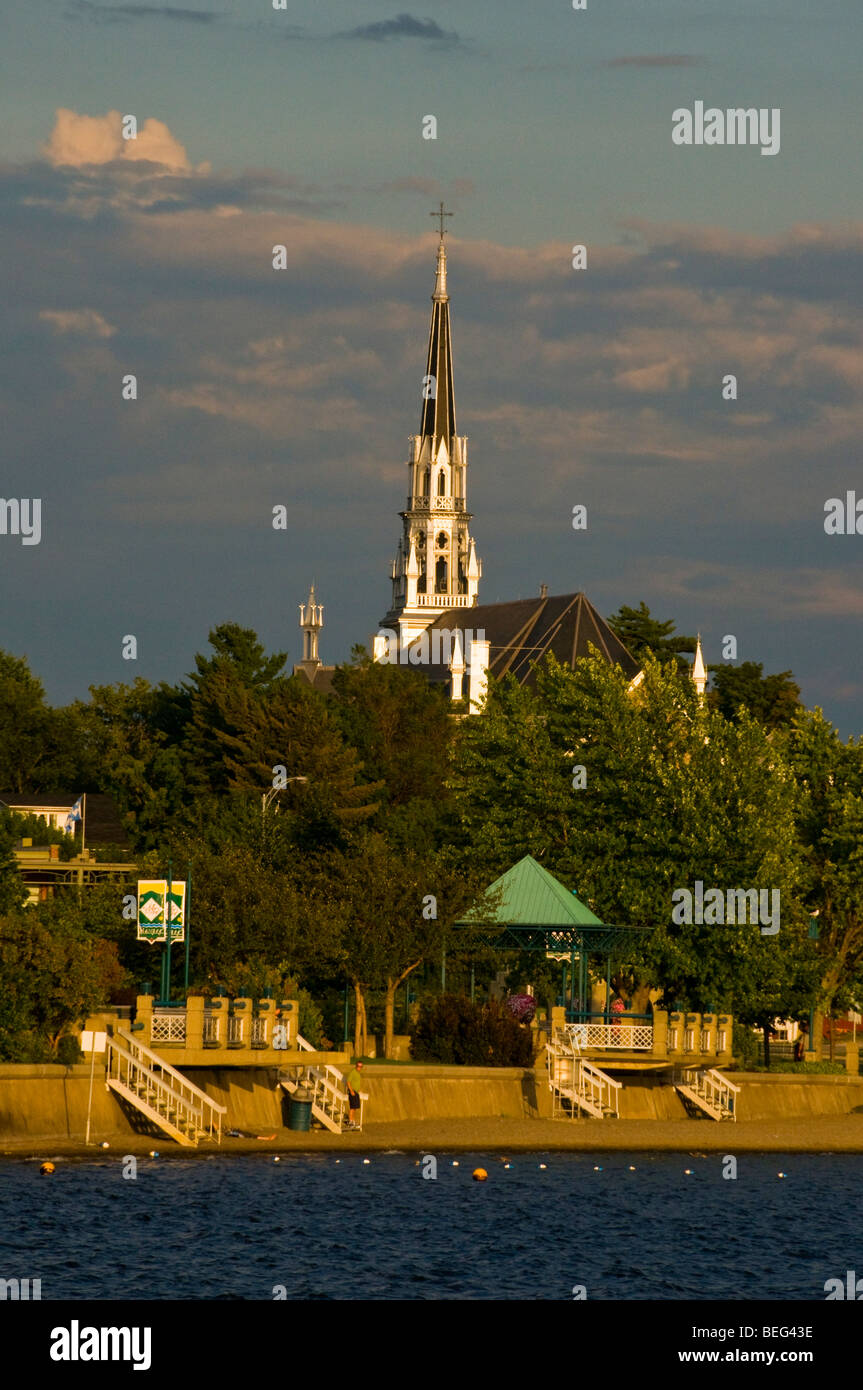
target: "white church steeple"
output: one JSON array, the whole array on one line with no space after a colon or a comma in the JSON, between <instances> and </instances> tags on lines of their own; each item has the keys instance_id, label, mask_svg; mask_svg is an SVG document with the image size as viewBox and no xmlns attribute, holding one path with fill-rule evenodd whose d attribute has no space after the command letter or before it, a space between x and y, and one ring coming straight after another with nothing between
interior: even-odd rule
<instances>
[{"instance_id":1,"label":"white church steeple","mask_svg":"<svg viewBox=\"0 0 863 1390\"><path fill-rule=\"evenodd\" d=\"M392 602L381 627L398 633L398 647L404 647L447 610L475 607L482 570L469 529L472 516L467 509L467 437L457 435L456 426L444 218L449 215L440 204L440 228L426 368L422 383L422 410L419 434L410 437L407 506L401 514L404 529L392 568Z\"/></svg>"},{"instance_id":2,"label":"white church steeple","mask_svg":"<svg viewBox=\"0 0 863 1390\"><path fill-rule=\"evenodd\" d=\"M708 675L703 656L700 634L698 634L694 659L691 674L692 679L697 691L699 701L703 706L705 699L705 691Z\"/></svg>"}]
</instances>

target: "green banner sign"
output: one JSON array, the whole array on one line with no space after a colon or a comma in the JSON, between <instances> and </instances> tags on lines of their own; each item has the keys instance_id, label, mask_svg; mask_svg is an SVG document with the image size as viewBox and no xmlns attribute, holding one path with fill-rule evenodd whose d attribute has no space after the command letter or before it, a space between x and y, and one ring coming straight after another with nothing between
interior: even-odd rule
<instances>
[{"instance_id":1,"label":"green banner sign","mask_svg":"<svg viewBox=\"0 0 863 1390\"><path fill-rule=\"evenodd\" d=\"M166 912L167 880L138 880L137 928L137 939L152 942L166 941Z\"/></svg>"}]
</instances>

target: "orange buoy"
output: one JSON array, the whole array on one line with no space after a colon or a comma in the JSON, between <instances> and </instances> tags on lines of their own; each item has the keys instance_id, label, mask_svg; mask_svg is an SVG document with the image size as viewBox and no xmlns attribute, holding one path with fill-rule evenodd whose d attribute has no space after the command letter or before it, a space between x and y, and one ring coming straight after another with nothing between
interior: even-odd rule
<instances>
[{"instance_id":1,"label":"orange buoy","mask_svg":"<svg viewBox=\"0 0 863 1390\"><path fill-rule=\"evenodd\" d=\"M472 1176L474 1180L482 1182L486 1180L488 1175L486 1170L482 1168L478 1168L473 1171Z\"/></svg>"},{"instance_id":2,"label":"orange buoy","mask_svg":"<svg viewBox=\"0 0 863 1390\"><path fill-rule=\"evenodd\" d=\"M39 1170L41 1175L49 1175L55 1173L55 1164L49 1161L45 1161L41 1165Z\"/></svg>"}]
</instances>

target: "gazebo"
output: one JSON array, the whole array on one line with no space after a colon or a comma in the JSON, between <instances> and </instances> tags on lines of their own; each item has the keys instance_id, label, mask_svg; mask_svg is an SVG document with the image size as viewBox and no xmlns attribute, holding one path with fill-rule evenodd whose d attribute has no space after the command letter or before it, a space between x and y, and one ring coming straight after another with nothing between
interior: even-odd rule
<instances>
[{"instance_id":1,"label":"gazebo","mask_svg":"<svg viewBox=\"0 0 863 1390\"><path fill-rule=\"evenodd\" d=\"M603 922L571 891L528 854L492 883L479 903L457 926L477 930L478 926L488 924L487 941L497 948L537 951L563 959L563 999L567 1020L574 1023L589 1023L596 1017L604 1017L606 1024L611 1022L609 1010L611 963L612 956L620 956L641 937L648 928L614 926ZM604 1015L595 1016L590 1013L588 962L590 956L601 956L605 958L606 1004ZM482 902L500 893L500 902L484 913ZM567 968L569 972L569 988L567 992Z\"/></svg>"}]
</instances>

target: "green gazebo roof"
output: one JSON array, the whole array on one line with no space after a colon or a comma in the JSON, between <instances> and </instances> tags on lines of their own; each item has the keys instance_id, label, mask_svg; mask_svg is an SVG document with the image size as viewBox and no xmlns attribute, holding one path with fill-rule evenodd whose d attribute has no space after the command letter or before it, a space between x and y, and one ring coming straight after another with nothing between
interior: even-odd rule
<instances>
[{"instance_id":1,"label":"green gazebo roof","mask_svg":"<svg viewBox=\"0 0 863 1390\"><path fill-rule=\"evenodd\" d=\"M494 914L499 925L561 927L602 925L601 921L575 894L567 889L530 855L526 855L490 885L489 894L501 889L502 896L500 906Z\"/></svg>"},{"instance_id":2,"label":"green gazebo roof","mask_svg":"<svg viewBox=\"0 0 863 1390\"><path fill-rule=\"evenodd\" d=\"M642 928L618 927L603 923L573 892L567 889L530 855L526 855L486 889L488 895L500 890L500 904L484 917L481 901L457 926L470 927L487 920L493 926L495 944L502 947L555 951L581 949L605 953L633 938Z\"/></svg>"}]
</instances>

